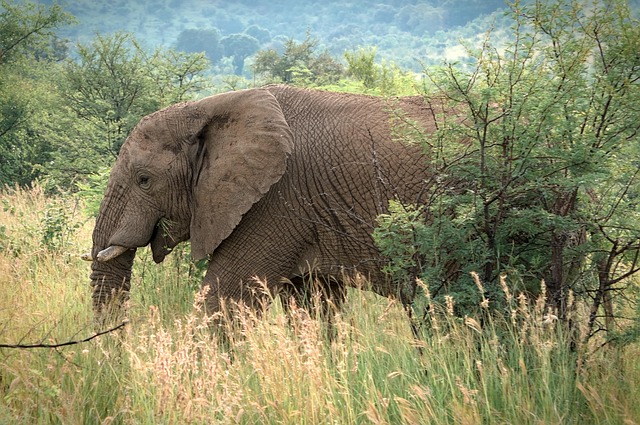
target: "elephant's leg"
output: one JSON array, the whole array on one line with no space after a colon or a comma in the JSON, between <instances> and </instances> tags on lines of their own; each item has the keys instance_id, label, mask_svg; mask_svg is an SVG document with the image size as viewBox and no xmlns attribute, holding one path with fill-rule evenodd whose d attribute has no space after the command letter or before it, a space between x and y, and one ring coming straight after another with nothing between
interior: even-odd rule
<instances>
[{"instance_id":1,"label":"elephant's leg","mask_svg":"<svg viewBox=\"0 0 640 425\"><path fill-rule=\"evenodd\" d=\"M292 278L289 283L283 284L280 294L284 308L290 311L293 301L299 307L306 309L311 313L315 313L323 317L330 313L334 313L339 311L346 298L346 291L343 284L332 278L320 276L305 275Z\"/></svg>"},{"instance_id":2,"label":"elephant's leg","mask_svg":"<svg viewBox=\"0 0 640 425\"><path fill-rule=\"evenodd\" d=\"M211 257L207 272L202 286L209 286L206 302L207 313L225 317L233 322L239 311L239 306L245 306L257 314L263 311L277 295L283 276L290 276L299 260L300 244L295 240L287 236L284 230L274 233L269 226L260 222L247 230L236 231L223 242ZM249 220L254 218L251 213L246 219Z\"/></svg>"},{"instance_id":3,"label":"elephant's leg","mask_svg":"<svg viewBox=\"0 0 640 425\"><path fill-rule=\"evenodd\" d=\"M286 313L292 318L294 305L307 311L311 316L321 320L326 324L328 338L331 339L335 337L335 316L340 310L346 298L346 289L342 283L331 277L309 275L299 276L293 278L282 286L280 293L281 300Z\"/></svg>"},{"instance_id":4,"label":"elephant's leg","mask_svg":"<svg viewBox=\"0 0 640 425\"><path fill-rule=\"evenodd\" d=\"M211 316L212 320L210 324L221 350L232 355L237 340L242 338L245 320L253 315L260 316L270 303L271 295L267 295L268 289L252 278L246 278L246 285L243 280L241 285L225 285L220 282L225 282L211 272L211 266L202 283L203 289L206 289L205 312ZM241 282L235 275L234 282Z\"/></svg>"},{"instance_id":5,"label":"elephant's leg","mask_svg":"<svg viewBox=\"0 0 640 425\"><path fill-rule=\"evenodd\" d=\"M202 284L207 289L206 304L206 312L215 316L216 322L221 326L234 326L239 324L238 319L247 310L259 316L270 304L273 297L267 284L271 280L261 279L256 276L242 278L234 277L232 280L239 283L235 285L225 285L223 280L217 277L209 278L210 274L209 272Z\"/></svg>"}]
</instances>

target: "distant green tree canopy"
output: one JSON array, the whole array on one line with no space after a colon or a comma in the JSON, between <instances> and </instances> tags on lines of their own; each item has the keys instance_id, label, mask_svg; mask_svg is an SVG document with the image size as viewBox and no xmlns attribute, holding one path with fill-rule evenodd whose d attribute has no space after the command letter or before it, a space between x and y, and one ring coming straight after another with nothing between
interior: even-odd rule
<instances>
[{"instance_id":1,"label":"distant green tree canopy","mask_svg":"<svg viewBox=\"0 0 640 425\"><path fill-rule=\"evenodd\" d=\"M315 49L319 41L308 34L305 40L299 43L291 38L285 42L282 54L274 49L261 50L255 55L254 70L257 74L265 75L269 81L291 84L316 85L336 83L343 75L345 70L342 65L326 52L316 53Z\"/></svg>"},{"instance_id":2,"label":"distant green tree canopy","mask_svg":"<svg viewBox=\"0 0 640 425\"><path fill-rule=\"evenodd\" d=\"M252 37L253 37L261 43L268 43L272 38L271 32L267 29L256 25L251 25L245 29L244 33Z\"/></svg>"},{"instance_id":3,"label":"distant green tree canopy","mask_svg":"<svg viewBox=\"0 0 640 425\"><path fill-rule=\"evenodd\" d=\"M260 44L256 38L246 34L233 34L221 39L221 44L224 50L224 55L233 58L234 70L237 75L243 75L244 63L245 59L258 51Z\"/></svg>"},{"instance_id":4,"label":"distant green tree canopy","mask_svg":"<svg viewBox=\"0 0 640 425\"><path fill-rule=\"evenodd\" d=\"M117 1L109 2L93 2L69 0L67 4L70 11L80 18L80 25L63 33L67 37L91 38L97 30L102 33L112 33L118 31L132 32L147 45L175 45L179 50L187 52L206 52L213 65L226 70L227 62L221 63L216 51L209 52L206 45L194 46L198 43L197 36L186 32L218 30L220 38L235 34L244 33L258 39L261 51L279 47L270 44L277 38L303 40L310 30L319 41L319 45L332 56L341 57L344 51L366 46L377 46L380 58L417 72L428 58L415 52L429 52L429 63L436 63L463 39L470 40L502 19L497 10L506 6L505 0L431 0L427 1L405 0L374 2L359 0L348 2L333 0L319 2L303 1L269 1L263 0L208 3L181 1L153 2L144 1L134 2ZM182 44L185 35L195 43Z\"/></svg>"},{"instance_id":5,"label":"distant green tree canopy","mask_svg":"<svg viewBox=\"0 0 640 425\"><path fill-rule=\"evenodd\" d=\"M221 43L221 37L220 32L216 29L187 29L180 32L176 42L176 49L188 53L195 53L204 52L208 58L213 63L218 62L222 57L224 53L224 49Z\"/></svg>"}]
</instances>

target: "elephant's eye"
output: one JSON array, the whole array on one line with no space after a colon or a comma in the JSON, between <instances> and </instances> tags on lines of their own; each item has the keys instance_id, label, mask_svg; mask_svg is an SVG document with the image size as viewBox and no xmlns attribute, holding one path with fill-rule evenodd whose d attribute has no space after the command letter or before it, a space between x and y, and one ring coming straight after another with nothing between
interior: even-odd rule
<instances>
[{"instance_id":1,"label":"elephant's eye","mask_svg":"<svg viewBox=\"0 0 640 425\"><path fill-rule=\"evenodd\" d=\"M139 175L137 178L137 182L139 186L143 189L148 189L150 185L150 177L146 175Z\"/></svg>"}]
</instances>

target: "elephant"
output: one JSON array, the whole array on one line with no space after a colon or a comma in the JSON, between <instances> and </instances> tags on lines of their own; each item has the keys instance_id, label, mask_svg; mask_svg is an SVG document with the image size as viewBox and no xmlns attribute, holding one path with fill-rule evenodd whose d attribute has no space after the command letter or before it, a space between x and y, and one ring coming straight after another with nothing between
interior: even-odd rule
<instances>
[{"instance_id":1,"label":"elephant","mask_svg":"<svg viewBox=\"0 0 640 425\"><path fill-rule=\"evenodd\" d=\"M195 101L176 104L142 118L128 136L111 171L92 236L91 266L92 302L97 315L108 306L128 300L132 267L137 248L150 246L154 262L159 263L180 243L190 239L193 260L208 259L208 266L202 285L210 287L205 302L208 313L220 312L224 305L239 304L254 306L265 301L267 295L284 293L300 299L311 276L340 303L354 276L363 276L369 283L368 290L410 304L416 288L405 289L382 270L388 260L380 253L372 237L378 215L387 212L390 200L418 205L424 201L430 179L428 155L421 144L401 141L401 127L428 133L434 132L440 107L420 96L390 98L298 88L286 85L267 86L217 94Z\"/></svg>"}]
</instances>

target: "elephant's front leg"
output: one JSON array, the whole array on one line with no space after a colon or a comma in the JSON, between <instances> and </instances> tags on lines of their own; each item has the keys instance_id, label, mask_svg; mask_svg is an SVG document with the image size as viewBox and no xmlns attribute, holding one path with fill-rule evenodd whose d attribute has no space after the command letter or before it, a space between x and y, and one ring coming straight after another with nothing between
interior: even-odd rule
<instances>
[{"instance_id":1,"label":"elephant's front leg","mask_svg":"<svg viewBox=\"0 0 640 425\"><path fill-rule=\"evenodd\" d=\"M290 240L280 240L274 237L261 239L254 233L252 238L231 237L223 242L211 257L208 270L202 286L208 286L207 301L206 305L208 314L223 313L228 316L238 313L238 306L245 306L257 312L263 311L277 294L284 280L293 276L302 251L302 247Z\"/></svg>"},{"instance_id":2,"label":"elephant's front leg","mask_svg":"<svg viewBox=\"0 0 640 425\"><path fill-rule=\"evenodd\" d=\"M339 311L346 298L346 289L343 282L332 277L312 274L308 274L301 276L297 276L291 279L283 285L280 294L285 311L290 312L293 308L294 302L297 307L301 307L305 309L310 313L324 320L331 321L334 314Z\"/></svg>"},{"instance_id":3,"label":"elephant's front leg","mask_svg":"<svg viewBox=\"0 0 640 425\"><path fill-rule=\"evenodd\" d=\"M257 312L264 310L269 305L271 298L271 289L274 285L270 282L277 280L257 274L240 276L236 273L217 272L215 267L210 266L206 276L203 282L203 287L206 288L206 312L213 315L219 315L228 319L232 319L238 314L241 309L245 307Z\"/></svg>"}]
</instances>

